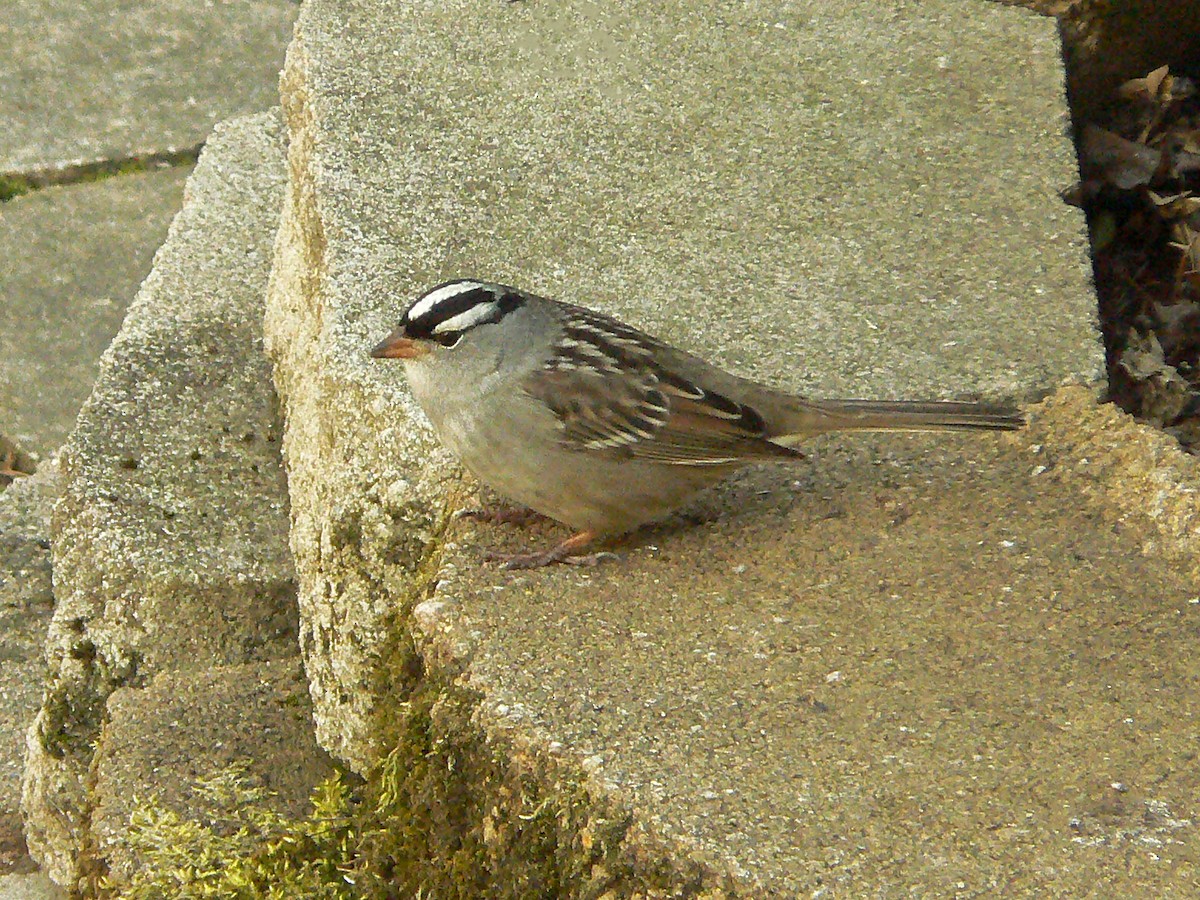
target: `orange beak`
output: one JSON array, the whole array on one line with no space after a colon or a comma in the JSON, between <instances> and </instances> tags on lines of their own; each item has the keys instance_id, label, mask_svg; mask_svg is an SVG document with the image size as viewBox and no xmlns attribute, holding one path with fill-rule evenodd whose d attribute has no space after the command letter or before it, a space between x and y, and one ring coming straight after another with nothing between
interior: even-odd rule
<instances>
[{"instance_id":1,"label":"orange beak","mask_svg":"<svg viewBox=\"0 0 1200 900\"><path fill-rule=\"evenodd\" d=\"M383 340L370 351L370 355L375 358L415 359L429 352L427 348L422 346L413 340L403 335L402 331L398 329Z\"/></svg>"}]
</instances>

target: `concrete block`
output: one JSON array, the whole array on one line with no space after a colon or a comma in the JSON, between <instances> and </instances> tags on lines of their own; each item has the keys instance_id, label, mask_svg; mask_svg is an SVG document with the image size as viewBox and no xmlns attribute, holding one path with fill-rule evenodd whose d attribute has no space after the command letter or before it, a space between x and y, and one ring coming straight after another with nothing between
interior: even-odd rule
<instances>
[{"instance_id":1,"label":"concrete block","mask_svg":"<svg viewBox=\"0 0 1200 900\"><path fill-rule=\"evenodd\" d=\"M622 562L588 572L565 568L513 575L481 567L479 548L561 540L561 528L524 533L457 522L450 514L473 496L424 427L398 371L365 356L416 292L442 278L479 274L607 310L740 372L814 395L1039 398L1069 383L1094 384L1103 369L1080 216L1056 197L1075 178L1054 23L1004 6L750 3L704 10L664 3L476 6L312 1L303 9L282 82L291 171L267 307L266 338L288 419L286 441L304 650L321 744L365 773L403 736L445 763L405 799L427 820L428 891L485 883L488 896L528 896L551 883L556 896L786 896L879 893L1172 893L1194 878L1188 629L1194 583L1151 549L1190 547L1187 460L1116 460L1104 450L1143 432L1100 408L1090 387L1059 390L1017 437L824 437L796 469L747 469L678 517L620 547ZM1138 474L1133 513L1113 500L1126 473Z\"/></svg>"},{"instance_id":2,"label":"concrete block","mask_svg":"<svg viewBox=\"0 0 1200 900\"><path fill-rule=\"evenodd\" d=\"M99 378L63 455L64 495L56 510L53 545L56 607L47 645L49 680L42 709L29 735L23 799L30 850L57 883L72 883L90 815L88 774L110 693L120 687L140 687L155 675L289 657L295 653L296 613L292 563L287 550L288 504L279 450L277 410L260 344L262 300L284 177L278 124L269 113L219 127L187 187L184 205L118 336L101 361Z\"/></svg>"},{"instance_id":3,"label":"concrete block","mask_svg":"<svg viewBox=\"0 0 1200 900\"><path fill-rule=\"evenodd\" d=\"M808 11L766 2L696 20L696 29L678 34L679 10L658 3L607 11L591 3L484 11L460 3L425 11L386 1L361 8L315 1L303 11L281 86L290 129L291 186L275 266L266 336L292 422L288 453L295 512L292 547L300 565L318 725L324 746L357 765L368 765L371 694L346 688L366 682L392 607L375 600L396 555L401 582L422 568L420 545L438 529L438 510L454 477L413 411L400 376L363 356L417 291L446 276L482 274L606 309L744 373L818 395L1035 396L1063 381L1098 378L1102 366L1079 213L1062 205L1055 192L1075 177L1053 25L1021 11L933 4L895 17L865 4ZM514 59L501 79L489 60ZM1028 315L1028 297L1037 295L1043 315ZM857 56L848 60L846 34L856 35ZM346 613L328 612L331 589Z\"/></svg>"},{"instance_id":4,"label":"concrete block","mask_svg":"<svg viewBox=\"0 0 1200 900\"><path fill-rule=\"evenodd\" d=\"M89 0L83 4L64 0L8 0L0 27L0 116L6 124L0 137L0 175L49 173L75 165L190 148L204 141L218 120L256 112L275 104L277 76L297 6L285 0L221 0L185 5L164 0Z\"/></svg>"}]
</instances>

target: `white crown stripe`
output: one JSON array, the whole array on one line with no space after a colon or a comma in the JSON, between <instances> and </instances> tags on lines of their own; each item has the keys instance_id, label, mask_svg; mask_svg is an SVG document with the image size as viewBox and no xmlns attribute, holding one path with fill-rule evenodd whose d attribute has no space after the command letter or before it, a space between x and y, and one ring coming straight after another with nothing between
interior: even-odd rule
<instances>
[{"instance_id":1,"label":"white crown stripe","mask_svg":"<svg viewBox=\"0 0 1200 900\"><path fill-rule=\"evenodd\" d=\"M493 320L499 308L497 302L487 302L478 304L437 324L432 330L432 334L443 334L466 331L484 320Z\"/></svg>"},{"instance_id":2,"label":"white crown stripe","mask_svg":"<svg viewBox=\"0 0 1200 900\"><path fill-rule=\"evenodd\" d=\"M429 313L440 304L455 296L486 287L483 283L474 281L460 281L445 285L431 291L419 300L408 310L407 317L409 321L420 319Z\"/></svg>"}]
</instances>

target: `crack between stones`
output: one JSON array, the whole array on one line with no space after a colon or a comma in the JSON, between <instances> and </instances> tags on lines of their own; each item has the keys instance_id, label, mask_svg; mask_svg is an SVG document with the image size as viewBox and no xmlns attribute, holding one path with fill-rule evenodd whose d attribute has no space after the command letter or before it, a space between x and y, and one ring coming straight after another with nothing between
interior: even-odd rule
<instances>
[{"instance_id":1,"label":"crack between stones","mask_svg":"<svg viewBox=\"0 0 1200 900\"><path fill-rule=\"evenodd\" d=\"M122 175L139 173L196 163L206 142L202 141L186 148L122 155L104 159L21 171L0 171L0 203L47 187L95 182Z\"/></svg>"}]
</instances>

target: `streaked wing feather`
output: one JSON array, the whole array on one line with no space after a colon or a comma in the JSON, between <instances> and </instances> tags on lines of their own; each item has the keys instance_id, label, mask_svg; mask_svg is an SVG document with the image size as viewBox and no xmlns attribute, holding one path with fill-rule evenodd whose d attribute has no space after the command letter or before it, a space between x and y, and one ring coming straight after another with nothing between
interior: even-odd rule
<instances>
[{"instance_id":1,"label":"streaked wing feather","mask_svg":"<svg viewBox=\"0 0 1200 900\"><path fill-rule=\"evenodd\" d=\"M725 465L747 460L792 457L803 455L767 440L765 423L754 409L707 390L655 363L657 341L633 329L591 312L576 309L550 364L526 377L525 390L552 409L562 429L561 442L569 448L677 465Z\"/></svg>"}]
</instances>

